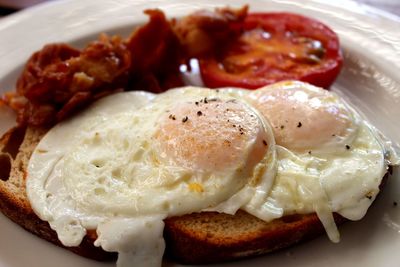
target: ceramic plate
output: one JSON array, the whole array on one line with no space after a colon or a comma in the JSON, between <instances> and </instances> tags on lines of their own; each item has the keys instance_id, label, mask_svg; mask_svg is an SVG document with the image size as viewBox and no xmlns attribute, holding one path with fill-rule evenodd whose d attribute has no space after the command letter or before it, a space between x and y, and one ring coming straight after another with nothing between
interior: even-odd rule
<instances>
[{"instance_id":1,"label":"ceramic plate","mask_svg":"<svg viewBox=\"0 0 400 267\"><path fill-rule=\"evenodd\" d=\"M345 58L344 68L332 89L348 99L363 112L370 121L394 142L400 142L400 127L398 123L400 116L400 45L400 18L375 9L344 0L334 1L328 4L323 1L260 0L252 2L241 0L175 0L171 1L151 0L93 0L89 1L57 1L34 7L4 18L0 19L0 92L13 89L17 77L24 63L31 54L49 42L67 42L79 47L92 40L101 32L128 36L135 26L144 23L147 19L141 12L147 8L161 8L170 17L182 16L193 10L226 5L239 6L248 2L252 11L289 11L304 14L325 22L339 34ZM332 244L325 235L312 241L273 254L218 266L250 267L273 266L350 266L354 267L385 266L398 266L400 259L400 204L400 188L399 173L395 172L382 193L362 221L346 224L340 228L342 238L339 244ZM60 267L78 266L83 267L106 266L113 267L115 263L100 263L80 257L29 234L0 214L0 267L23 267L27 266ZM8 111L0 109L0 133L4 132L12 123L13 119ZM164 267L178 267L176 263L164 263Z\"/></svg>"}]
</instances>

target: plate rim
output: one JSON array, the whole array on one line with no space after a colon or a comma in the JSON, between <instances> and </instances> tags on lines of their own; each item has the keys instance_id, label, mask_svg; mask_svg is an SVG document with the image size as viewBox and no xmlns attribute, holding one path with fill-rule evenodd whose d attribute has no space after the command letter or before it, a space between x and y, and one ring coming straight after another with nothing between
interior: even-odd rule
<instances>
[{"instance_id":1,"label":"plate rim","mask_svg":"<svg viewBox=\"0 0 400 267\"><path fill-rule=\"evenodd\" d=\"M51 9L56 8L56 6L70 5L76 3L72 0L64 0L60 1L50 2L39 4L39 5L16 13L1 19L0 20L0 37L5 31L9 32L13 26L27 23L31 20L33 15L42 12L52 12ZM333 6L336 8L345 10L345 13L350 12L343 3L351 2L351 5L361 6L364 10L365 14L359 16L371 16L371 14L376 15L370 20L373 21L383 19L383 24L400 26L400 17L385 11L383 11L365 4L358 3L351 1L345 1L341 0L333 2L327 3L320 0L310 0L305 2L308 4L317 4L322 6L326 5ZM0 80L1 82L2 76L10 74L10 68L2 67L0 62ZM149 1L143 0L135 0L136 3L150 2L151 3L164 2L162 3L180 2L185 0L175 1L161 1L153 0ZM89 1L82 1L81 3L86 5L93 2L100 3L113 3L113 0L102 0L98 1L93 0ZM3 56L5 56L6 52L1 50L2 45L7 39L0 38L0 57L3 61ZM112 27L124 26L130 23L130 20L121 20ZM271 2L280 3L296 2L296 0L274 0ZM398 38L395 34L393 39L398 43L397 48L400 52L400 33ZM22 64L18 62L11 66L12 70L13 70ZM246 1L236 0L235 3L242 2ZM141 15L141 19L145 20L145 17ZM74 35L69 35L72 40ZM9 56L4 61L10 60ZM124 0L121 2L127 2L130 0ZM266 0L262 0L262 2L269 2ZM371 22L368 20L367 25ZM167 9L165 13L169 13ZM370 27L375 26L371 24ZM193 7L195 10L197 7ZM390 46L388 49L390 52ZM15 34L10 36L15 36ZM2 88L0 88L1 93ZM1 267L1 260L0 265Z\"/></svg>"}]
</instances>

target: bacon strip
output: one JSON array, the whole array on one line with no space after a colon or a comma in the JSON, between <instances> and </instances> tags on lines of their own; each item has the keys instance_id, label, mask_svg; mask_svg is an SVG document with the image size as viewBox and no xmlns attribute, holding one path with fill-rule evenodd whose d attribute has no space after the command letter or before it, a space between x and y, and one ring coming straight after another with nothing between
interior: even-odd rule
<instances>
[{"instance_id":1,"label":"bacon strip","mask_svg":"<svg viewBox=\"0 0 400 267\"><path fill-rule=\"evenodd\" d=\"M247 5L237 9L226 8L216 9L214 12L206 10L201 10L180 19L172 21L173 29L185 50L187 57L196 57L205 55L210 53L214 53L221 49L233 39L238 37L242 30L242 23L247 15L248 7Z\"/></svg>"}]
</instances>

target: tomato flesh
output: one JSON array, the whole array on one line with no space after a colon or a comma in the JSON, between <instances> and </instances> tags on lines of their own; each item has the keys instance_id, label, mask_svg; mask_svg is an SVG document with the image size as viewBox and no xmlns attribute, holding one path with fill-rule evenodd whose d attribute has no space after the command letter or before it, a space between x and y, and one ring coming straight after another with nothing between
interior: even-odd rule
<instances>
[{"instance_id":1,"label":"tomato flesh","mask_svg":"<svg viewBox=\"0 0 400 267\"><path fill-rule=\"evenodd\" d=\"M200 59L200 69L204 83L209 87L233 86L247 88L256 88L283 80L301 80L321 87L328 88L339 74L342 62L338 39L335 33L326 26L319 22L296 14L286 13L254 13L248 15L244 23L244 32L239 38L227 46L221 53L205 57Z\"/></svg>"}]
</instances>

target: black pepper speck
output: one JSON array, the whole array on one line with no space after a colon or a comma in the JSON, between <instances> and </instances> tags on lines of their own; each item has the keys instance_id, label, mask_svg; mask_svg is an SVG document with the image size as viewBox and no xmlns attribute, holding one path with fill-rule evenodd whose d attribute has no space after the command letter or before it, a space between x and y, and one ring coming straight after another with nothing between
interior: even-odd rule
<instances>
[{"instance_id":1,"label":"black pepper speck","mask_svg":"<svg viewBox=\"0 0 400 267\"><path fill-rule=\"evenodd\" d=\"M267 146L267 142L264 140L263 139L263 143L266 147Z\"/></svg>"}]
</instances>

